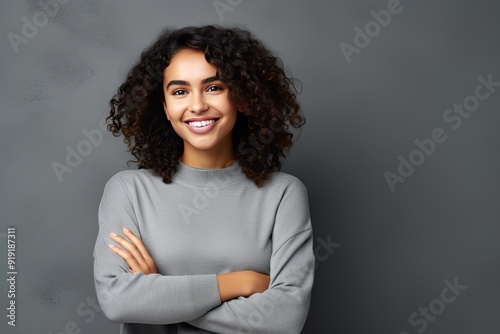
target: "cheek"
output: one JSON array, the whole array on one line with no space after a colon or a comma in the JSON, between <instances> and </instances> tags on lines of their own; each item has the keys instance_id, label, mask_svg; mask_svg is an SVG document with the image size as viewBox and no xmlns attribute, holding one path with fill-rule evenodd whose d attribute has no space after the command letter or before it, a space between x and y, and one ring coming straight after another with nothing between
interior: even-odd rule
<instances>
[{"instance_id":1,"label":"cheek","mask_svg":"<svg viewBox=\"0 0 500 334\"><path fill-rule=\"evenodd\" d=\"M184 128L184 124L178 123L180 122L171 121L170 123L174 131L177 135L183 139L185 139L184 132L186 129Z\"/></svg>"},{"instance_id":2,"label":"cheek","mask_svg":"<svg viewBox=\"0 0 500 334\"><path fill-rule=\"evenodd\" d=\"M181 114L181 112L179 112L179 107L177 103L175 103L175 101L168 101L167 100L166 105L164 108L165 113L169 121L175 120L179 118Z\"/></svg>"},{"instance_id":3,"label":"cheek","mask_svg":"<svg viewBox=\"0 0 500 334\"><path fill-rule=\"evenodd\" d=\"M226 116L227 117L236 117L237 112L235 106L227 99L223 99L225 100L219 101L218 105L218 109L223 112Z\"/></svg>"}]
</instances>

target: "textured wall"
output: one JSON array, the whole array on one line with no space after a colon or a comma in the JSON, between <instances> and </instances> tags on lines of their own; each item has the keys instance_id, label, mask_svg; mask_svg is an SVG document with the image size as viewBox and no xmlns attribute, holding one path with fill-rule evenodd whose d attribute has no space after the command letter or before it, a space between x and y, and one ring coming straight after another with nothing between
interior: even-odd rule
<instances>
[{"instance_id":1,"label":"textured wall","mask_svg":"<svg viewBox=\"0 0 500 334\"><path fill-rule=\"evenodd\" d=\"M284 169L302 179L309 191L318 264L312 302L304 333L442 333L467 334L498 333L500 236L499 218L500 122L500 50L498 42L500 5L493 1L422 0L380 1L269 1L257 0L175 1L63 1L55 7L54 0L1 2L0 135L2 195L0 209L4 216L0 227L1 265L7 277L7 226L16 227L16 327L9 326L5 314L0 325L1 333L118 333L118 325L109 322L93 305L95 297L92 267L92 252L97 231L97 209L105 183L115 172L128 168L124 142L101 130L108 103L135 58L165 25L240 24L254 32L280 55L290 72L302 81L303 90L299 97L308 121ZM5 280L0 289L3 310L7 314L9 284Z\"/></svg>"}]
</instances>

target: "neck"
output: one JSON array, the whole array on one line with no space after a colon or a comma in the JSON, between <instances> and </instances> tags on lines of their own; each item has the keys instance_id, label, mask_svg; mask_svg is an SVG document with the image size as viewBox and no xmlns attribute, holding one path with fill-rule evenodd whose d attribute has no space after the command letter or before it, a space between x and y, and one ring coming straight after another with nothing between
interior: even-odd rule
<instances>
[{"instance_id":1,"label":"neck","mask_svg":"<svg viewBox=\"0 0 500 334\"><path fill-rule=\"evenodd\" d=\"M205 150L198 149L184 142L184 153L179 157L179 161L190 167L217 169L229 167L237 160L233 149L232 140L228 143L221 143L215 147Z\"/></svg>"},{"instance_id":2,"label":"neck","mask_svg":"<svg viewBox=\"0 0 500 334\"><path fill-rule=\"evenodd\" d=\"M239 182L247 178L237 160L233 164L225 168L217 168L213 169L209 168L200 168L188 166L181 161L173 178L174 182L178 182L195 186L206 187L208 186L217 188L222 187Z\"/></svg>"}]
</instances>

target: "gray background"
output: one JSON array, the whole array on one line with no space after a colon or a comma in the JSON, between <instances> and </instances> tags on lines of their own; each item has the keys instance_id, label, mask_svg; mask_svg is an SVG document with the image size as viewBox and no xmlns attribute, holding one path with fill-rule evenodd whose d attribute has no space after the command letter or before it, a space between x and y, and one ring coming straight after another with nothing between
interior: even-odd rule
<instances>
[{"instance_id":1,"label":"gray background","mask_svg":"<svg viewBox=\"0 0 500 334\"><path fill-rule=\"evenodd\" d=\"M2 198L0 208L3 215L0 238L2 254L6 254L7 225L17 227L17 327L7 326L4 314L0 327L1 333L61 333L73 321L83 333L118 333L118 326L81 303L94 296L92 253L97 232L97 210L105 182L118 171L129 168L125 162L130 158L121 139L107 134L75 168L58 179L51 165L55 161L66 165L67 146L73 149L86 138L81 131L97 129L108 111L107 104L138 54L165 25L241 24L253 32L280 55L291 74L303 82L300 101L308 121L283 170L299 177L308 186L318 261L312 302L304 333L415 333L424 327L411 325L408 318L421 307L438 306L445 280L467 286L422 332L429 333L499 333L499 268L500 253L499 168L500 87L454 130L443 119L444 111L474 94L479 75L500 82L499 5L494 1L456 1L401 0L401 11L348 62L339 45L342 41L354 45L355 28L374 20L370 12L386 9L389 1L252 1L220 0L232 8L219 16L212 1L91 1L72 1L59 7L59 11L15 53L7 36L11 32L21 36L24 16L33 23L33 15L43 10L38 1L1 2L1 118L0 133ZM442 128L448 138L402 183L397 183L393 192L384 177L386 171L397 173L400 155L407 159L416 146L413 140L429 138L434 128ZM5 279L0 291L2 308L8 304ZM335 245L327 249L323 245L328 239ZM6 268L6 255L2 255L2 268Z\"/></svg>"}]
</instances>

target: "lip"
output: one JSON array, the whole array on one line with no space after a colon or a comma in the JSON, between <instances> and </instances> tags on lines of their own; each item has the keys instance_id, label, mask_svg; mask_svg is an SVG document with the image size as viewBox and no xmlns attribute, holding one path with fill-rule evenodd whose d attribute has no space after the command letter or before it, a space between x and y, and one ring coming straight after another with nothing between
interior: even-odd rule
<instances>
[{"instance_id":1,"label":"lip","mask_svg":"<svg viewBox=\"0 0 500 334\"><path fill-rule=\"evenodd\" d=\"M196 118L188 119L190 120L184 122L188 128L188 129L194 133L199 134L205 133L211 130L217 123L219 119L220 118L215 118L203 117L201 118ZM200 121L207 120L211 120L214 119L216 120L211 124L207 126L201 127L194 127L189 124L189 122Z\"/></svg>"}]
</instances>

